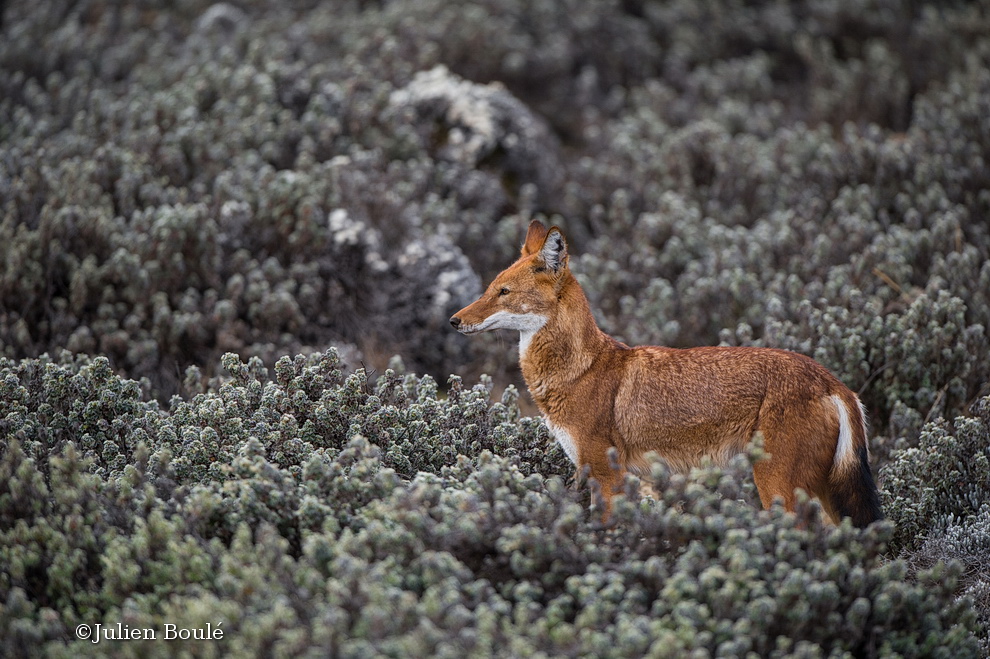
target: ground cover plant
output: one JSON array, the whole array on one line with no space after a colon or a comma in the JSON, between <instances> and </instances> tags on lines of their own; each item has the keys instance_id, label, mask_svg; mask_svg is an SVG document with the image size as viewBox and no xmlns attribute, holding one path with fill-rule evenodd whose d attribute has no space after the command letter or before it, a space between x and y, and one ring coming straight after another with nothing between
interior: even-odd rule
<instances>
[{"instance_id":1,"label":"ground cover plant","mask_svg":"<svg viewBox=\"0 0 990 659\"><path fill-rule=\"evenodd\" d=\"M990 223L990 9L984 3L617 1L202 2L44 1L0 4L0 637L7 655L147 654L618 656L985 656L990 654ZM446 321L514 256L530 218L563 225L577 274L604 330L633 343L763 345L793 349L817 358L862 397L870 414L873 460L888 521L863 531L822 528L811 503L796 516L758 510L745 456L726 469L676 476L656 467L654 498L642 499L632 480L614 525L603 526L533 412L515 366L515 337L463 338ZM86 642L78 624L158 629L158 640ZM222 639L162 639L164 624L196 630L221 623Z\"/></svg>"}]
</instances>

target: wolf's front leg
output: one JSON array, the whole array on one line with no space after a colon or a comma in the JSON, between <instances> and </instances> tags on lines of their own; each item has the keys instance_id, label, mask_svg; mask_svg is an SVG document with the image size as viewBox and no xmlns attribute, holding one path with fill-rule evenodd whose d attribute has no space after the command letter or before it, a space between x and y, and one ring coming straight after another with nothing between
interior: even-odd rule
<instances>
[{"instance_id":1,"label":"wolf's front leg","mask_svg":"<svg viewBox=\"0 0 990 659\"><path fill-rule=\"evenodd\" d=\"M578 478L584 472L598 483L599 488L592 488L592 508L601 503L603 508L602 519L603 523L608 521L611 511L613 497L621 487L624 475L624 470L615 468L608 456L608 451L603 451L590 457L579 469Z\"/></svg>"}]
</instances>

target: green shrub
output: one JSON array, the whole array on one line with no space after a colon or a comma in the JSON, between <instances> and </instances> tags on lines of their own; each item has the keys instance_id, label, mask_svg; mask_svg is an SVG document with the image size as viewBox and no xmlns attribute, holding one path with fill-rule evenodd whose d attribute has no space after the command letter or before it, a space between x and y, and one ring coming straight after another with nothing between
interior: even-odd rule
<instances>
[{"instance_id":1,"label":"green shrub","mask_svg":"<svg viewBox=\"0 0 990 659\"><path fill-rule=\"evenodd\" d=\"M486 387L453 387L448 398L439 400L431 380L385 374L372 386L356 374L343 378L331 352L313 359L279 360L274 381L262 382L260 365L225 357L229 379L162 414L152 402L139 415L134 398L119 396L103 410L131 420L135 443L123 469L107 469L105 452L78 448L83 432L44 449L21 429L49 428L41 410L7 414L0 466L0 549L4 557L0 591L5 651L29 654L147 654L329 651L344 656L378 654L515 656L532 654L677 655L685 653L778 655L831 653L978 656L976 617L968 601L955 598L964 577L956 564L909 572L904 562L886 557L894 526L884 523L865 530L823 526L815 504L803 504L797 515L759 508L744 457L725 470L702 469L686 477L656 466L652 478L658 497L640 500L637 479L631 476L607 526L587 504L587 494L543 473L565 472L562 453L510 400L492 404ZM3 363L4 403L17 408L35 395L59 398L82 384L96 401L134 385L106 373L105 358L87 364ZM159 630L157 640L85 642L74 637L77 624L117 624ZM223 640L165 641L164 623L185 627L222 626ZM429 417L414 442L387 441L412 425L406 415ZM339 400L344 422L334 421L316 401ZM373 429L382 444L372 444L357 431ZM437 450L457 446L453 459ZM287 419L308 416L301 426ZM203 432L192 439L192 422Z\"/></svg>"},{"instance_id":2,"label":"green shrub","mask_svg":"<svg viewBox=\"0 0 990 659\"><path fill-rule=\"evenodd\" d=\"M957 595L968 593L982 622L990 609L979 556L986 546L986 402L965 417L990 387L990 179L988 175L990 47L985 8L973 3L808 2L417 0L401 3L236 2L114 3L45 1L0 4L0 353L0 552L0 636L8 653L97 654L107 646L71 642L75 622L202 625L223 618L232 653L372 655L685 654L988 654L973 645L974 613ZM512 259L533 216L561 224L599 323L622 340L636 343L765 345L794 349L817 358L860 394L870 413L872 459L893 528L829 532L731 501L753 497L730 483L745 470L662 478L658 499L624 509L623 525L604 530L586 513L587 491L567 489L573 470L521 396L514 341L496 335L465 340L446 321ZM222 653L192 643L117 646L121 654Z\"/></svg>"},{"instance_id":3,"label":"green shrub","mask_svg":"<svg viewBox=\"0 0 990 659\"><path fill-rule=\"evenodd\" d=\"M188 365L211 369L228 350L267 361L338 344L349 365L383 369L393 353L442 382L453 371L521 384L499 342L467 340L448 331L445 321L512 257L529 216L562 214L580 270L604 326L631 341L684 345L732 341L794 346L818 355L864 394L879 429L886 429L897 401L934 414L959 412L990 377L985 359L931 381L891 369L886 330L912 332L901 318L921 293L941 308L943 291L954 298L956 335L917 338L923 351L938 355L949 340L986 353L990 237L979 219L990 209L985 167L986 40L977 9L966 4L887 11L880 4L847 2L741 6L683 0L666 4L490 1L466 4L424 0L386 7L187 3L167 9L109 5L87 8L55 1L6 9L0 51L0 238L7 247L0 256L0 338L5 356L19 358L62 350L107 355L117 371L147 382L161 403L179 391ZM804 325L809 303L829 318L850 309L839 325Z\"/></svg>"},{"instance_id":4,"label":"green shrub","mask_svg":"<svg viewBox=\"0 0 990 659\"><path fill-rule=\"evenodd\" d=\"M908 550L916 550L927 541L949 542L945 535L949 529L963 526L976 525L973 530L975 542L986 541L985 535L978 531L980 520L986 516L985 508L990 504L990 396L976 403L976 417L957 417L951 424L944 421L931 422L924 427L916 446L908 446L894 452L889 463L879 472L884 485L881 495L884 508L897 528L895 545Z\"/></svg>"}]
</instances>

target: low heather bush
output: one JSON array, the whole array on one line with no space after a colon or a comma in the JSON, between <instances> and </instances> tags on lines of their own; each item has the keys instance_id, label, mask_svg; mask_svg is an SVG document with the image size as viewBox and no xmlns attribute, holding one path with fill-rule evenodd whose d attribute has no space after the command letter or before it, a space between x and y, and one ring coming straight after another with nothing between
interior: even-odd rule
<instances>
[{"instance_id":1,"label":"low heather bush","mask_svg":"<svg viewBox=\"0 0 990 659\"><path fill-rule=\"evenodd\" d=\"M517 0L315 3L308 0L168 3L0 2L0 517L0 652L99 653L102 647L71 642L75 623L198 624L223 619L231 653L363 655L696 654L963 656L979 652L972 635L989 610L985 569L990 373L990 110L990 34L986 7L978 3L841 1L769 3ZM684 478L659 472L656 499L630 498L614 529L598 525L564 455L549 440L521 388L513 338L459 336L446 323L516 252L526 224L535 216L562 225L571 241L572 263L605 330L633 343L755 345L788 348L814 356L859 394L870 412L872 457L890 523L862 532L821 530L810 507L798 521L756 509L743 465ZM223 653L197 644L117 646L122 654Z\"/></svg>"},{"instance_id":2,"label":"low heather bush","mask_svg":"<svg viewBox=\"0 0 990 659\"><path fill-rule=\"evenodd\" d=\"M0 339L12 359L61 350L106 354L118 372L142 380L162 403L179 390L188 365L211 369L227 350L273 362L281 355L347 345L348 362L383 370L391 355L443 382L449 373L492 373L500 385L520 380L500 342L467 340L445 331L445 320L509 259L530 216L562 214L602 324L628 340L686 345L724 341L795 347L817 355L865 394L878 428L886 429L898 401L927 416L961 412L990 378L986 360L966 360L965 370L926 379L885 351L889 336L916 331L901 318L917 299L943 307L943 293L956 298L952 332L917 339L925 356L955 349L986 354L990 238L980 219L990 210L986 167L987 38L978 7L965 5L892 9L850 2L720 7L688 0L669 3L439 2L334 7L190 2L167 10L53 2L5 8L0 57L0 235L6 247L0 259ZM827 308L825 324L802 319Z\"/></svg>"},{"instance_id":3,"label":"low heather bush","mask_svg":"<svg viewBox=\"0 0 990 659\"><path fill-rule=\"evenodd\" d=\"M515 656L525 655L676 656L686 653L775 656L845 653L867 656L979 656L976 616L960 588L979 598L983 590L955 564L936 563L910 572L908 562L886 556L894 527L886 522L864 530L823 526L814 504L803 503L796 514L758 508L745 457L726 468L675 476L658 463L650 480L658 495L641 499L638 480L630 476L611 523L603 525L584 492L568 486L566 458L534 420L521 417L512 397L493 403L484 384L467 389L455 381L449 396L440 399L432 379L386 373L372 384L361 374L342 375L334 351L319 356L279 360L269 382L260 364L224 356L227 375L190 400L173 400L170 413L139 399L139 387L112 374L104 358L89 362L40 360L1 364L4 445L0 457L0 616L6 652L60 655L112 652L173 656L176 652L366 655ZM155 640L87 642L74 637L77 624L159 629ZM221 627L224 634L218 641L165 640L164 623L184 628ZM951 529L943 536L959 559L981 549Z\"/></svg>"},{"instance_id":4,"label":"low heather bush","mask_svg":"<svg viewBox=\"0 0 990 659\"><path fill-rule=\"evenodd\" d=\"M926 425L920 434L917 445L905 447L896 452L880 472L884 485L882 496L884 506L897 528L895 539L896 545L914 551L927 541L949 541L944 535L951 527L958 538L960 526L974 523L972 547L982 542L988 551L986 534L979 530L981 520L985 522L986 508L990 501L990 396L976 404L976 417L958 417L951 423L940 420Z\"/></svg>"}]
</instances>

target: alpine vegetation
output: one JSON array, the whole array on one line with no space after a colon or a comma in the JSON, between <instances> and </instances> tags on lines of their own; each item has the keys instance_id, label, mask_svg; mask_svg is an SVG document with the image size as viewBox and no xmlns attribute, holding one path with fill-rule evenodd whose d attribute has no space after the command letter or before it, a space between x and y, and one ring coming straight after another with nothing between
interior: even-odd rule
<instances>
[{"instance_id":1,"label":"alpine vegetation","mask_svg":"<svg viewBox=\"0 0 990 659\"><path fill-rule=\"evenodd\" d=\"M823 526L816 506L804 501L792 513L755 506L748 458L678 476L657 463L646 478L658 495L641 500L638 478L628 477L608 525L562 477L571 467L539 422L520 416L513 392L494 402L485 383L468 388L455 378L443 397L432 379L388 371L371 384L362 370L345 375L335 350L311 358L279 359L272 375L258 362L225 355L223 381L188 400L175 399L169 412L142 398L140 386L113 374L107 359L46 358L0 363L0 430L6 439L0 461L0 546L3 552L0 628L11 656L90 654L273 654L496 656L569 655L631 656L828 654L929 656L937 650L955 656L979 656L977 613L961 589L985 594L959 561L918 566L887 555L895 528L884 522L865 529ZM222 639L169 638L165 625L184 630L223 629ZM140 641L105 637L118 625L152 632ZM98 643L79 637L81 627L104 632Z\"/></svg>"},{"instance_id":2,"label":"alpine vegetation","mask_svg":"<svg viewBox=\"0 0 990 659\"><path fill-rule=\"evenodd\" d=\"M127 2L41 0L0 5L0 656L854 656L990 656L990 335L990 15L984 3L853 0L783 2L514 0ZM863 527L822 522L828 508L804 496L764 509L753 473L774 459L772 438L731 458L683 473L649 460L631 475L608 470L616 490L608 513L540 417L517 364L518 337L498 331L467 339L448 325L515 257L533 219L566 233L572 271L601 330L624 344L790 350L820 363L862 401L868 421L865 443L885 520Z\"/></svg>"}]
</instances>

